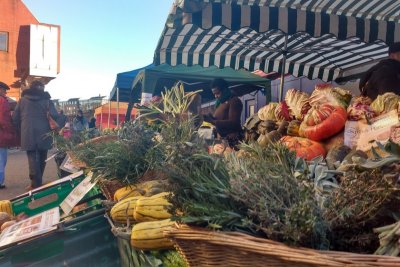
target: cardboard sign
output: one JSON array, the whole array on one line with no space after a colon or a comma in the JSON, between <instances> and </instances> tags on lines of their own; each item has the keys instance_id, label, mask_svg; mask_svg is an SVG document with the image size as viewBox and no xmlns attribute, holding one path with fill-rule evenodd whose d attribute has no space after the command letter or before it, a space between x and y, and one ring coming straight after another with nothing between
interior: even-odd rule
<instances>
[{"instance_id":1,"label":"cardboard sign","mask_svg":"<svg viewBox=\"0 0 400 267\"><path fill-rule=\"evenodd\" d=\"M5 229L0 236L0 247L25 240L57 229L57 225L60 220L60 214L59 209L60 208L56 207L21 221Z\"/></svg>"},{"instance_id":2,"label":"cardboard sign","mask_svg":"<svg viewBox=\"0 0 400 267\"><path fill-rule=\"evenodd\" d=\"M75 166L72 160L68 154L63 161L60 167L63 170L70 173L75 173L79 171L80 169L79 167Z\"/></svg>"},{"instance_id":3,"label":"cardboard sign","mask_svg":"<svg viewBox=\"0 0 400 267\"><path fill-rule=\"evenodd\" d=\"M61 209L63 210L64 214L68 215L80 200L95 186L96 182L91 181L92 177L92 173L89 173L88 176L79 183L64 200L60 205Z\"/></svg>"},{"instance_id":4,"label":"cardboard sign","mask_svg":"<svg viewBox=\"0 0 400 267\"><path fill-rule=\"evenodd\" d=\"M376 141L377 141L383 144L389 140L392 130L392 126L398 125L399 121L397 110L393 110L370 120L370 124L363 120L361 121L347 121L345 127L344 140L344 144L352 148L356 147L354 148L364 151L369 151L373 146L376 147L377 146Z\"/></svg>"}]
</instances>

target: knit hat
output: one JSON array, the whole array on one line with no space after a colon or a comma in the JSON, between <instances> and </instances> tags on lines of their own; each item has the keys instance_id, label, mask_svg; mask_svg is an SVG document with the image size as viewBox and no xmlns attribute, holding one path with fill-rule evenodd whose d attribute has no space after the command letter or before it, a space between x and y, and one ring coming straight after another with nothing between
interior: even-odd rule
<instances>
[{"instance_id":1,"label":"knit hat","mask_svg":"<svg viewBox=\"0 0 400 267\"><path fill-rule=\"evenodd\" d=\"M389 47L389 54L391 53L395 53L400 52L400 42L398 42L391 44Z\"/></svg>"},{"instance_id":2,"label":"knit hat","mask_svg":"<svg viewBox=\"0 0 400 267\"><path fill-rule=\"evenodd\" d=\"M0 81L0 88L7 90L9 90L10 89L8 85Z\"/></svg>"},{"instance_id":3,"label":"knit hat","mask_svg":"<svg viewBox=\"0 0 400 267\"><path fill-rule=\"evenodd\" d=\"M45 87L43 83L40 81L36 80L32 82L30 86L31 89L42 90L44 90L44 86Z\"/></svg>"}]
</instances>

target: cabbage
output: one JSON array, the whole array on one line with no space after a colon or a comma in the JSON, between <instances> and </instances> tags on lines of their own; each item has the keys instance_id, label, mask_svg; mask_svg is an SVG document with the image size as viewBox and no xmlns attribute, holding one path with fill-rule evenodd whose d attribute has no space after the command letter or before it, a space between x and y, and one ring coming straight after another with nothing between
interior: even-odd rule
<instances>
[{"instance_id":1,"label":"cabbage","mask_svg":"<svg viewBox=\"0 0 400 267\"><path fill-rule=\"evenodd\" d=\"M396 95L395 93L389 92L382 95L378 95L378 96L371 104L371 108L378 114L388 113L390 111L396 109L397 111L400 98L400 96Z\"/></svg>"},{"instance_id":2,"label":"cabbage","mask_svg":"<svg viewBox=\"0 0 400 267\"><path fill-rule=\"evenodd\" d=\"M274 102L272 102L268 104L260 109L259 108L258 115L259 119L265 121L267 120L271 120L276 121L275 112L275 110L278 105L278 103Z\"/></svg>"},{"instance_id":3,"label":"cabbage","mask_svg":"<svg viewBox=\"0 0 400 267\"><path fill-rule=\"evenodd\" d=\"M369 97L363 96L359 96L354 98L353 98L352 102L348 108L347 110L348 116L348 120L355 121L363 119L370 119L378 115L377 114L374 110L373 111L370 105L372 101Z\"/></svg>"},{"instance_id":4,"label":"cabbage","mask_svg":"<svg viewBox=\"0 0 400 267\"><path fill-rule=\"evenodd\" d=\"M311 107L309 103L309 96L307 93L294 89L289 89L286 94L285 97L285 101L288 107L292 117L293 117L298 120L302 120L305 115Z\"/></svg>"},{"instance_id":5,"label":"cabbage","mask_svg":"<svg viewBox=\"0 0 400 267\"><path fill-rule=\"evenodd\" d=\"M309 99L311 106L319 106L325 103L328 103L334 106L341 106L346 109L349 105L352 98L352 94L348 91L338 87L333 88L330 84L325 86L316 86L315 89L311 95L310 99Z\"/></svg>"},{"instance_id":6,"label":"cabbage","mask_svg":"<svg viewBox=\"0 0 400 267\"><path fill-rule=\"evenodd\" d=\"M275 116L278 122L279 121L291 121L293 118L288 107L288 106L285 101L281 101L277 106L275 110Z\"/></svg>"}]
</instances>

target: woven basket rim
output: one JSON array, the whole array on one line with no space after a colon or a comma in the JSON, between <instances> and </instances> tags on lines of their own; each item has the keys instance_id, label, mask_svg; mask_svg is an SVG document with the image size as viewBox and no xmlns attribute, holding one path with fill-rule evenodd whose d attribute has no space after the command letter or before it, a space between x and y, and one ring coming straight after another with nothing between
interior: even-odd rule
<instances>
[{"instance_id":1,"label":"woven basket rim","mask_svg":"<svg viewBox=\"0 0 400 267\"><path fill-rule=\"evenodd\" d=\"M333 251L321 251L300 247L291 247L279 242L253 236L238 232L230 232L212 231L204 228L192 227L185 225L180 225L177 229L164 232L165 236L173 240L179 251L185 257L192 257L197 254L192 252L190 256L184 254L185 249L192 249L190 247L183 249L178 247L183 243L180 241L191 241L200 242L204 245L227 247L232 248L232 253L237 253L238 250L251 253L257 255L269 256L274 257L286 262L292 266L296 263L303 264L308 264L318 266L382 266L400 266L400 258L396 257L377 255L360 254L347 252Z\"/></svg>"}]
</instances>

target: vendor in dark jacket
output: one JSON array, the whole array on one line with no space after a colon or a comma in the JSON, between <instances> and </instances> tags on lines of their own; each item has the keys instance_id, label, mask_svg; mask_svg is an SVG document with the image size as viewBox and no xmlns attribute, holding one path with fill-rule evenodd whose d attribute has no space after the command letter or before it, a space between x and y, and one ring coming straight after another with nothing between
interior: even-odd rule
<instances>
[{"instance_id":1,"label":"vendor in dark jacket","mask_svg":"<svg viewBox=\"0 0 400 267\"><path fill-rule=\"evenodd\" d=\"M206 115L203 119L215 125L219 138L227 139L231 146L236 145L241 139L242 133L241 120L240 120L243 107L241 100L236 96L232 95L231 91L229 90L227 82L223 79L218 78L213 81L211 85L212 92L216 99L215 106L215 111L212 116Z\"/></svg>"},{"instance_id":2,"label":"vendor in dark jacket","mask_svg":"<svg viewBox=\"0 0 400 267\"><path fill-rule=\"evenodd\" d=\"M51 130L47 115L49 113L54 120L58 120L58 114L50 97L49 93L44 91L44 84L39 81L33 81L30 86L30 88L23 91L22 96L18 103L12 116L13 122L17 129L19 129L21 134L21 149L26 150L28 159L29 171L29 176L31 180L31 185L29 189L35 188L42 185L42 178L45 168L48 150L52 147L52 138L50 134Z\"/></svg>"},{"instance_id":3,"label":"vendor in dark jacket","mask_svg":"<svg viewBox=\"0 0 400 267\"><path fill-rule=\"evenodd\" d=\"M392 92L400 95L400 41L389 46L388 54L388 58L380 61L380 62L369 69L360 80L359 87L362 95L370 97L373 101L378 95L381 95L387 92Z\"/></svg>"}]
</instances>

